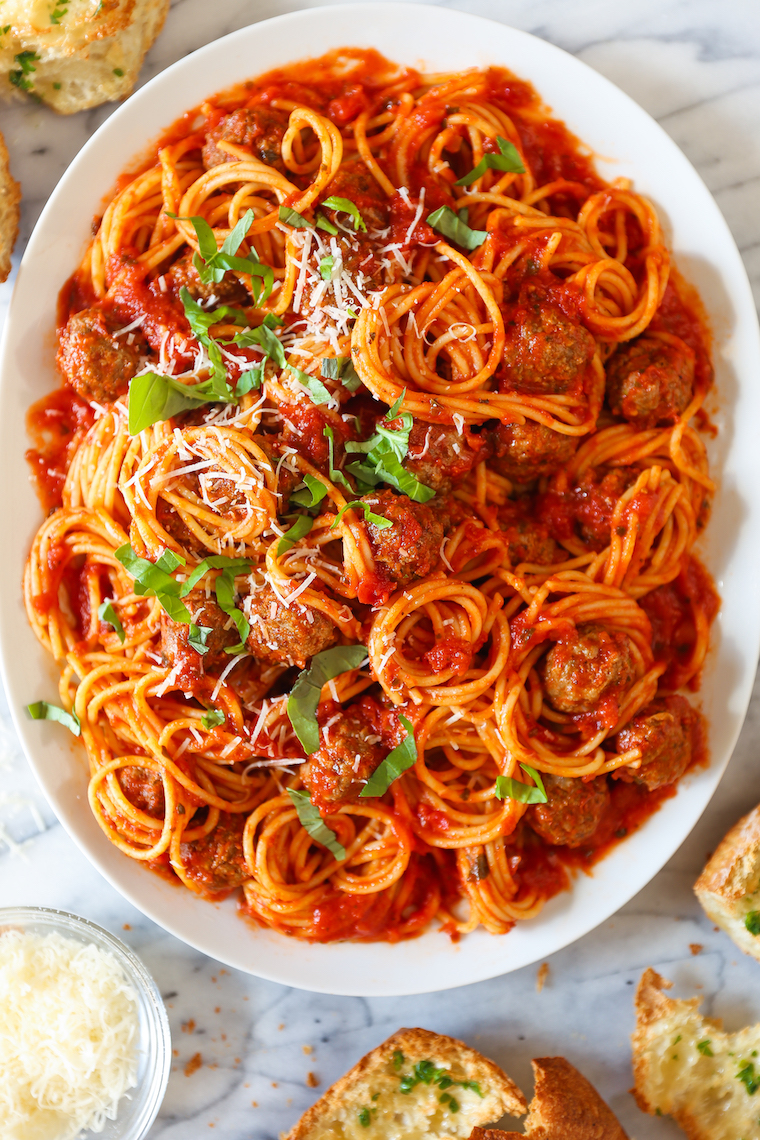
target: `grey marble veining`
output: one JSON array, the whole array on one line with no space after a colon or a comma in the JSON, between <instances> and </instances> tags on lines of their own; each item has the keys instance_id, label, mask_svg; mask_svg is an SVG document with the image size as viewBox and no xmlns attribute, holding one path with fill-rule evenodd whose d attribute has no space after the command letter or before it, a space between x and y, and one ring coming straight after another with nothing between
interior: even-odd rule
<instances>
[{"instance_id":1,"label":"grey marble veining","mask_svg":"<svg viewBox=\"0 0 760 1140\"><path fill-rule=\"evenodd\" d=\"M550 973L542 993L536 993L536 967L463 989L406 999L334 998L291 990L222 968L147 921L98 875L63 831L36 786L15 739L4 703L0 706L0 905L31 904L58 906L81 913L119 933L141 954L156 978L169 1007L176 1057L167 1097L151 1140L190 1140L211 1135L230 1140L265 1140L285 1131L324 1088L364 1052L404 1023L460 1035L499 1062L530 1093L530 1056L564 1054L594 1082L636 1140L661 1140L682 1135L668 1120L643 1116L632 1101L628 1036L633 1024L632 991L644 966L653 965L675 981L682 994L703 993L706 1013L723 1018L730 1029L760 1018L760 969L705 919L690 889L708 853L738 816L760 801L760 692L757 688L737 751L716 796L689 839L648 887L598 930L549 959ZM697 167L727 218L760 299L760 22L756 0L463 0L449 5L524 28L572 52L620 86L656 118ZM27 104L0 108L0 122L24 196L22 231L15 262L47 197L72 158L114 106L63 119L43 108ZM258 19L317 4L267 0L174 0L167 24L142 70L142 82L200 45ZM4 317L12 284L0 285L0 322ZM198 1052L202 1065L188 1077L183 1068ZM316 1092L306 1085L310 1071L320 1079Z\"/></svg>"}]
</instances>

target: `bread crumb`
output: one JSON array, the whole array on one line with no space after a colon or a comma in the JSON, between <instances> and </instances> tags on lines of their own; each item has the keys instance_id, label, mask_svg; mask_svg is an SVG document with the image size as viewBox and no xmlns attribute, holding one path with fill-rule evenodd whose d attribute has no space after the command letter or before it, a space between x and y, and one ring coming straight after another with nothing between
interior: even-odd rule
<instances>
[{"instance_id":1,"label":"bread crumb","mask_svg":"<svg viewBox=\"0 0 760 1140\"><path fill-rule=\"evenodd\" d=\"M184 1068L184 1072L186 1077L193 1075L202 1065L202 1060L201 1055L198 1051L186 1064Z\"/></svg>"},{"instance_id":2,"label":"bread crumb","mask_svg":"<svg viewBox=\"0 0 760 1140\"><path fill-rule=\"evenodd\" d=\"M284 1023L282 1023L278 1025L278 1031L280 1031L284 1030L285 1026Z\"/></svg>"},{"instance_id":3,"label":"bread crumb","mask_svg":"<svg viewBox=\"0 0 760 1140\"><path fill-rule=\"evenodd\" d=\"M704 949L703 945L698 943L690 943L689 946L692 955L696 956Z\"/></svg>"},{"instance_id":4,"label":"bread crumb","mask_svg":"<svg viewBox=\"0 0 760 1140\"><path fill-rule=\"evenodd\" d=\"M309 1071L306 1075L306 1083L307 1087L312 1088L318 1087L319 1083L319 1078L313 1071Z\"/></svg>"},{"instance_id":5,"label":"bread crumb","mask_svg":"<svg viewBox=\"0 0 760 1140\"><path fill-rule=\"evenodd\" d=\"M182 1023L181 1030L186 1033L194 1033L196 1026L195 1020L191 1018L189 1021Z\"/></svg>"},{"instance_id":6,"label":"bread crumb","mask_svg":"<svg viewBox=\"0 0 760 1140\"><path fill-rule=\"evenodd\" d=\"M547 979L550 969L549 964L545 962L538 969L536 981L536 991L540 993L543 989Z\"/></svg>"},{"instance_id":7,"label":"bread crumb","mask_svg":"<svg viewBox=\"0 0 760 1140\"><path fill-rule=\"evenodd\" d=\"M306 1044L302 1046L302 1050L304 1054L309 1055L313 1052L313 1046Z\"/></svg>"},{"instance_id":8,"label":"bread crumb","mask_svg":"<svg viewBox=\"0 0 760 1140\"><path fill-rule=\"evenodd\" d=\"M126 931L130 931L132 926L128 923L124 923L122 929Z\"/></svg>"},{"instance_id":9,"label":"bread crumb","mask_svg":"<svg viewBox=\"0 0 760 1140\"><path fill-rule=\"evenodd\" d=\"M273 1082L275 1081L271 1082L271 1087L276 1089L276 1088L280 1087L278 1085L278 1082Z\"/></svg>"},{"instance_id":10,"label":"bread crumb","mask_svg":"<svg viewBox=\"0 0 760 1140\"><path fill-rule=\"evenodd\" d=\"M258 1102L254 1100L254 1101L251 1102L251 1106L254 1107L258 1107Z\"/></svg>"}]
</instances>

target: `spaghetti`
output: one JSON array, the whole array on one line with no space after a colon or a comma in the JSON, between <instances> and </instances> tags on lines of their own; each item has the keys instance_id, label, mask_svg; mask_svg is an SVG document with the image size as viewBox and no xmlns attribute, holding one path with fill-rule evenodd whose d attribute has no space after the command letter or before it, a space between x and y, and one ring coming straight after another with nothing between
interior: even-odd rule
<instances>
[{"instance_id":1,"label":"spaghetti","mask_svg":"<svg viewBox=\"0 0 760 1140\"><path fill-rule=\"evenodd\" d=\"M24 592L33 630L61 667L59 719L80 730L90 763L89 807L119 850L210 898L239 889L245 915L285 933L309 940L409 938L436 921L454 937L480 926L502 934L568 885L571 867L590 864L649 815L702 753L700 715L677 690L697 689L718 598L692 547L707 519L712 485L700 428L712 371L697 299L672 269L655 210L624 180L604 184L578 143L525 83L501 68L425 77L370 52L348 49L266 75L206 102L174 125L139 169L123 176L63 297L58 359L65 386L31 411L38 446L29 454L49 512L29 553Z\"/></svg>"}]
</instances>

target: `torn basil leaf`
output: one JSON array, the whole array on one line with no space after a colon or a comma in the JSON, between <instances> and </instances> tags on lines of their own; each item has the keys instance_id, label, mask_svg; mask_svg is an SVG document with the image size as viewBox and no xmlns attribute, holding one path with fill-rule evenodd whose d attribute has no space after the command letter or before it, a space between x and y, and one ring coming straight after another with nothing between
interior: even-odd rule
<instances>
[{"instance_id":1,"label":"torn basil leaf","mask_svg":"<svg viewBox=\"0 0 760 1140\"><path fill-rule=\"evenodd\" d=\"M479 179L489 169L494 169L502 172L525 173L525 167L518 150L513 144L501 136L497 136L498 154L492 153L485 153L483 157L470 173L457 180L455 186L468 186Z\"/></svg>"},{"instance_id":2,"label":"torn basil leaf","mask_svg":"<svg viewBox=\"0 0 760 1140\"><path fill-rule=\"evenodd\" d=\"M459 218L450 207L444 206L427 216L425 221L445 237L468 250L473 250L479 247L488 237L488 231L479 231L471 229L467 223Z\"/></svg>"},{"instance_id":3,"label":"torn basil leaf","mask_svg":"<svg viewBox=\"0 0 760 1140\"><path fill-rule=\"evenodd\" d=\"M355 392L360 386L362 382L355 369L350 357L336 357L323 359L320 372L322 377L337 380L350 392Z\"/></svg>"},{"instance_id":4,"label":"torn basil leaf","mask_svg":"<svg viewBox=\"0 0 760 1140\"><path fill-rule=\"evenodd\" d=\"M225 716L223 712L216 708L212 707L207 709L201 719L201 724L206 730L210 730L225 723Z\"/></svg>"},{"instance_id":5,"label":"torn basil leaf","mask_svg":"<svg viewBox=\"0 0 760 1140\"><path fill-rule=\"evenodd\" d=\"M277 555L280 556L285 553L310 532L313 525L313 520L307 516L299 516L292 525L279 539L277 545Z\"/></svg>"},{"instance_id":6,"label":"torn basil leaf","mask_svg":"<svg viewBox=\"0 0 760 1140\"><path fill-rule=\"evenodd\" d=\"M353 493L353 490L342 471L334 467L334 435L332 427L326 425L323 430L323 434L328 440L328 448L329 458L328 471L330 480L344 487Z\"/></svg>"},{"instance_id":7,"label":"torn basil leaf","mask_svg":"<svg viewBox=\"0 0 760 1140\"><path fill-rule=\"evenodd\" d=\"M499 775L496 781L495 796L500 799L509 798L522 803L528 804L547 803L548 797L541 777L534 767L521 763L521 767L534 781L536 786L532 787L510 777Z\"/></svg>"},{"instance_id":8,"label":"torn basil leaf","mask_svg":"<svg viewBox=\"0 0 760 1140\"><path fill-rule=\"evenodd\" d=\"M279 206L278 215L279 220L295 228L302 229L308 229L313 228L313 224L291 207L285 206Z\"/></svg>"},{"instance_id":9,"label":"torn basil leaf","mask_svg":"<svg viewBox=\"0 0 760 1140\"><path fill-rule=\"evenodd\" d=\"M334 267L335 260L333 256L326 256L320 260L319 265L320 275L324 281L331 281Z\"/></svg>"},{"instance_id":10,"label":"torn basil leaf","mask_svg":"<svg viewBox=\"0 0 760 1140\"><path fill-rule=\"evenodd\" d=\"M414 765L417 759L417 752L413 724L405 717L400 714L399 719L407 734L403 742L390 752L374 772L360 793L361 798L375 797L382 796L388 789L393 782Z\"/></svg>"},{"instance_id":11,"label":"torn basil leaf","mask_svg":"<svg viewBox=\"0 0 760 1140\"><path fill-rule=\"evenodd\" d=\"M316 227L334 236L338 234L339 232L338 228L332 223L322 214L318 212L316 219Z\"/></svg>"},{"instance_id":12,"label":"torn basil leaf","mask_svg":"<svg viewBox=\"0 0 760 1140\"><path fill-rule=\"evenodd\" d=\"M44 719L57 722L66 727L76 736L81 735L81 724L75 712L70 713L63 709L46 701L41 700L27 706L29 713L33 719L38 720Z\"/></svg>"},{"instance_id":13,"label":"torn basil leaf","mask_svg":"<svg viewBox=\"0 0 760 1140\"><path fill-rule=\"evenodd\" d=\"M321 203L322 207L349 214L352 219L354 230L366 232L367 227L357 206L351 200L337 196L330 196Z\"/></svg>"},{"instance_id":14,"label":"torn basil leaf","mask_svg":"<svg viewBox=\"0 0 760 1140\"><path fill-rule=\"evenodd\" d=\"M118 636L123 645L126 635L122 624L113 605L113 599L107 599L102 601L98 608L98 619L106 624L110 624Z\"/></svg>"},{"instance_id":15,"label":"torn basil leaf","mask_svg":"<svg viewBox=\"0 0 760 1140\"><path fill-rule=\"evenodd\" d=\"M194 385L186 385L171 377L149 371L134 377L129 384L128 409L128 430L132 437L156 423L169 419L181 413L221 399L210 380Z\"/></svg>"},{"instance_id":16,"label":"torn basil leaf","mask_svg":"<svg viewBox=\"0 0 760 1140\"><path fill-rule=\"evenodd\" d=\"M290 503L307 508L312 508L321 503L327 494L327 489L319 479L309 474L305 474L303 478L305 486L296 489L290 496Z\"/></svg>"},{"instance_id":17,"label":"torn basil leaf","mask_svg":"<svg viewBox=\"0 0 760 1140\"><path fill-rule=\"evenodd\" d=\"M336 646L313 656L308 668L300 674L289 696L287 708L288 717L295 732L307 755L318 750L320 737L316 714L322 688L327 682L345 672L357 668L367 660L367 651L363 645Z\"/></svg>"},{"instance_id":18,"label":"torn basil leaf","mask_svg":"<svg viewBox=\"0 0 760 1140\"><path fill-rule=\"evenodd\" d=\"M310 791L287 788L288 794L297 812L300 823L314 841L327 848L338 861L346 859L346 849L339 843L333 831L326 825L317 808L311 801Z\"/></svg>"},{"instance_id":19,"label":"torn basil leaf","mask_svg":"<svg viewBox=\"0 0 760 1140\"><path fill-rule=\"evenodd\" d=\"M210 627L200 626L192 622L189 627L188 640L189 646L202 655L209 651L208 639L214 630Z\"/></svg>"},{"instance_id":20,"label":"torn basil leaf","mask_svg":"<svg viewBox=\"0 0 760 1140\"><path fill-rule=\"evenodd\" d=\"M301 385L305 387L309 393L310 398L313 404L318 405L327 403L333 399L333 396L323 383L316 377L312 376L292 365L288 364L287 369L295 375Z\"/></svg>"},{"instance_id":21,"label":"torn basil leaf","mask_svg":"<svg viewBox=\"0 0 760 1140\"><path fill-rule=\"evenodd\" d=\"M332 524L330 529L334 529L342 518L346 511L351 509L363 511L365 520L373 524L379 529L385 529L393 525L392 521L382 516L373 513L369 504L361 500L354 500L347 503L339 512Z\"/></svg>"},{"instance_id":22,"label":"torn basil leaf","mask_svg":"<svg viewBox=\"0 0 760 1140\"><path fill-rule=\"evenodd\" d=\"M171 576L171 571L184 562L172 552L166 549L155 564L139 557L128 542L115 551L115 556L135 581L134 593L144 596L156 596L165 610L174 621L192 625L191 615L181 599L181 584Z\"/></svg>"}]
</instances>

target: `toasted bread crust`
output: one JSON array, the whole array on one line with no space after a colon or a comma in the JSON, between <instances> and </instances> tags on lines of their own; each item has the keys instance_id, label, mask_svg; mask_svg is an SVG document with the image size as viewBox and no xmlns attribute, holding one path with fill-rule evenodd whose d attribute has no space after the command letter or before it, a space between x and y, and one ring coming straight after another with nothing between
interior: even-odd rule
<instances>
[{"instance_id":1,"label":"toasted bread crust","mask_svg":"<svg viewBox=\"0 0 760 1140\"><path fill-rule=\"evenodd\" d=\"M10 172L8 152L2 135L0 133L0 282L5 281L10 272L12 251L18 234L19 208L21 197L20 186L13 178Z\"/></svg>"},{"instance_id":2,"label":"toasted bread crust","mask_svg":"<svg viewBox=\"0 0 760 1140\"><path fill-rule=\"evenodd\" d=\"M575 1067L562 1057L535 1058L532 1062L535 1079L535 1093L525 1125L526 1134L532 1140L629 1140L616 1117L591 1084Z\"/></svg>"},{"instance_id":3,"label":"toasted bread crust","mask_svg":"<svg viewBox=\"0 0 760 1140\"><path fill-rule=\"evenodd\" d=\"M519 1089L499 1067L459 1040L419 1028L401 1029L361 1059L343 1076L328 1089L323 1095L302 1117L287 1135L286 1140L306 1140L321 1123L336 1115L344 1099L356 1085L372 1075L373 1071L383 1068L393 1057L394 1052L400 1051L412 1062L424 1059L435 1059L436 1063L458 1062L466 1066L474 1067L483 1072L500 1098L502 1107L501 1114L522 1115L527 1111L526 1101Z\"/></svg>"},{"instance_id":4,"label":"toasted bread crust","mask_svg":"<svg viewBox=\"0 0 760 1140\"><path fill-rule=\"evenodd\" d=\"M730 903L756 890L760 883L760 805L741 819L730 829L705 867L694 888L698 896L707 893L720 897L723 901Z\"/></svg>"}]
</instances>

